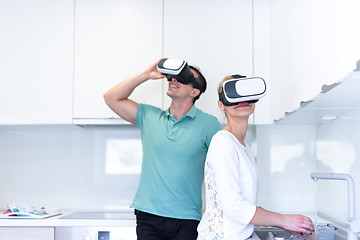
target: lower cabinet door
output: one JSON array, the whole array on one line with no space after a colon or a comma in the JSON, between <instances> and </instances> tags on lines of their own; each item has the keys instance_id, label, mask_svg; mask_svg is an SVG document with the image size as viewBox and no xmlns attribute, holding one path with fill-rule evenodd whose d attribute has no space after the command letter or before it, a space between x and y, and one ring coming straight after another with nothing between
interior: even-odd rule
<instances>
[{"instance_id":1,"label":"lower cabinet door","mask_svg":"<svg viewBox=\"0 0 360 240\"><path fill-rule=\"evenodd\" d=\"M0 227L0 239L23 240L54 240L54 227Z\"/></svg>"}]
</instances>

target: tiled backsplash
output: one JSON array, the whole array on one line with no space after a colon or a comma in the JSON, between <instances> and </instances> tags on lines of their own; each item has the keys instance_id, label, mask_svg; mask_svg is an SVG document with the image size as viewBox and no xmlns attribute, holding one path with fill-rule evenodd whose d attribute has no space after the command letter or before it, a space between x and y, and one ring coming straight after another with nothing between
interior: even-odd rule
<instances>
[{"instance_id":1,"label":"tiled backsplash","mask_svg":"<svg viewBox=\"0 0 360 240\"><path fill-rule=\"evenodd\" d=\"M112 158L106 154L107 141L115 139L122 140L140 139L140 133L137 128L131 126L83 128L75 126L1 126L0 131L0 157L1 161L0 176L0 208L5 208L8 203L24 204L37 207L43 206L70 209L93 209L116 208L129 205L135 193L139 177L136 173L141 169L135 170L131 163L132 169L129 173L117 174L106 172L107 158ZM136 151L141 152L141 147Z\"/></svg>"},{"instance_id":2,"label":"tiled backsplash","mask_svg":"<svg viewBox=\"0 0 360 240\"><path fill-rule=\"evenodd\" d=\"M129 207L137 187L141 162L141 153L140 132L135 126L122 126L82 127L67 125L41 125L37 126L0 126L0 158L1 162L0 173L0 208L5 208L8 203L24 204L37 207L57 207L67 209L113 209ZM258 204L267 209L282 212L292 212L313 213L315 206L314 192L316 183L310 178L310 172L339 172L351 174L355 181L357 203L360 198L359 182L360 178L360 161L359 157L360 145L360 125L328 125L270 125L250 126L247 141L255 153L260 172L261 181ZM347 216L347 187L345 182L321 181L318 185L319 211L342 218Z\"/></svg>"}]
</instances>

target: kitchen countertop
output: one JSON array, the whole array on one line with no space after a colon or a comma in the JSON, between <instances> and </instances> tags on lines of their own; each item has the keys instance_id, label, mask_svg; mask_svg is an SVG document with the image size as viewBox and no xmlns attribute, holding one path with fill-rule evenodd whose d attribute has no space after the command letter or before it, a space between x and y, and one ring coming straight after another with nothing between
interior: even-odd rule
<instances>
[{"instance_id":1,"label":"kitchen countertop","mask_svg":"<svg viewBox=\"0 0 360 240\"><path fill-rule=\"evenodd\" d=\"M119 211L102 210L96 211L87 211L64 211L62 214L46 218L40 219L0 219L0 226L3 227L136 227L136 218L133 212L129 210ZM338 229L335 240L341 240L346 239L346 230L340 227L335 225ZM318 216L317 219L317 223L327 223L334 224ZM309 216L315 223L315 216Z\"/></svg>"},{"instance_id":2,"label":"kitchen countertop","mask_svg":"<svg viewBox=\"0 0 360 240\"><path fill-rule=\"evenodd\" d=\"M13 218L9 219L0 219L0 226L5 227L21 226L32 227L63 227L61 226L84 227L136 227L136 219L133 211L72 211L66 212L59 215L41 219L17 219Z\"/></svg>"}]
</instances>

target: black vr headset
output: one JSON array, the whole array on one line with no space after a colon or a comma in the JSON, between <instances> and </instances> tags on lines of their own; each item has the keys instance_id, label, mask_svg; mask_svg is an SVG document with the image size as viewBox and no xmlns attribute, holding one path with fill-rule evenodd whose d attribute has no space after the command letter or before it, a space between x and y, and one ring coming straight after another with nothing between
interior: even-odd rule
<instances>
[{"instance_id":1,"label":"black vr headset","mask_svg":"<svg viewBox=\"0 0 360 240\"><path fill-rule=\"evenodd\" d=\"M201 91L200 87L196 81L196 80L191 70L186 61L168 58L162 58L157 65L157 70L161 73L165 75L168 81L171 81L172 78L174 78L179 82L186 85L189 84L193 84L193 86Z\"/></svg>"},{"instance_id":2,"label":"black vr headset","mask_svg":"<svg viewBox=\"0 0 360 240\"><path fill-rule=\"evenodd\" d=\"M222 90L219 94L219 100L226 106L232 106L236 105L240 102L246 102L253 103L257 102L260 98L264 97L266 92L266 84L263 78L257 77L249 77L237 75L232 76L236 79L231 79L224 82Z\"/></svg>"}]
</instances>

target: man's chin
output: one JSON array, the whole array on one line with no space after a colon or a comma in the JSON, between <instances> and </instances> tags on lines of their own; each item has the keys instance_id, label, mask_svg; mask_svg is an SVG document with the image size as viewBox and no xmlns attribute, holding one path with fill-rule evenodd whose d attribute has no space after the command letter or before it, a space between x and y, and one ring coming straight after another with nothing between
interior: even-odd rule
<instances>
[{"instance_id":1,"label":"man's chin","mask_svg":"<svg viewBox=\"0 0 360 240\"><path fill-rule=\"evenodd\" d=\"M166 94L168 94L166 95L170 97L174 94L170 91L172 90L167 90Z\"/></svg>"}]
</instances>

